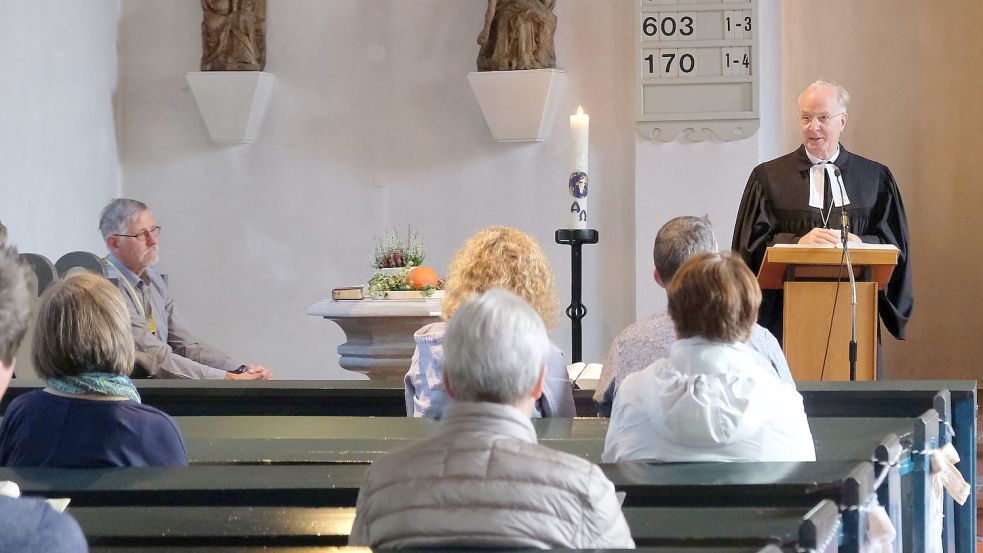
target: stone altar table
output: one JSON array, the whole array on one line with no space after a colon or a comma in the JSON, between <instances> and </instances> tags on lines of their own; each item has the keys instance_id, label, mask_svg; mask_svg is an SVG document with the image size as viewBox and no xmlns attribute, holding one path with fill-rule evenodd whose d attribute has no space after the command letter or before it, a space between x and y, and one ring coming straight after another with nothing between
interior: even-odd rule
<instances>
[{"instance_id":1,"label":"stone altar table","mask_svg":"<svg viewBox=\"0 0 983 553\"><path fill-rule=\"evenodd\" d=\"M345 369L366 374L372 380L402 380L409 367L415 346L413 335L420 327L440 320L441 298L410 301L368 299L343 301L325 300L312 305L307 311L307 315L322 317L338 324L345 333L347 341L337 348L340 366Z\"/></svg>"}]
</instances>

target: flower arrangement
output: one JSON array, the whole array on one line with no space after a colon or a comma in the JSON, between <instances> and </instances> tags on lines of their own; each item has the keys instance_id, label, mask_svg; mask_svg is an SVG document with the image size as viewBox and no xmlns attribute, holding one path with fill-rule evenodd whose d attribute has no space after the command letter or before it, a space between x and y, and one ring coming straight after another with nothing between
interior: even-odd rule
<instances>
[{"instance_id":1,"label":"flower arrangement","mask_svg":"<svg viewBox=\"0 0 983 553\"><path fill-rule=\"evenodd\" d=\"M425 243L418 233L407 226L406 240L402 239L395 230L387 231L381 239L376 238L375 250L373 256L372 267L378 269L389 268L412 267L421 265L426 253Z\"/></svg>"},{"instance_id":2,"label":"flower arrangement","mask_svg":"<svg viewBox=\"0 0 983 553\"><path fill-rule=\"evenodd\" d=\"M395 273L388 273L381 271L375 273L370 279L368 285L368 292L371 297L379 299L388 297L389 292L415 291L420 292L423 297L432 297L435 292L444 288L446 277L440 277L435 284L429 284L415 288L412 277L410 279L411 267L399 268Z\"/></svg>"}]
</instances>

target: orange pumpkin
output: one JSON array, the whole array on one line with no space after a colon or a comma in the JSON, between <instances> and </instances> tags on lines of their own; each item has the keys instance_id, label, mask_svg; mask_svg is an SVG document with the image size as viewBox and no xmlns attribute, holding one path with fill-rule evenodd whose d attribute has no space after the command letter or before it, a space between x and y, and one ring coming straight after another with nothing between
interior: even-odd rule
<instances>
[{"instance_id":1,"label":"orange pumpkin","mask_svg":"<svg viewBox=\"0 0 983 553\"><path fill-rule=\"evenodd\" d=\"M439 282L438 276L432 268L424 266L420 266L410 270L406 279L411 288L418 290L428 286L438 286Z\"/></svg>"}]
</instances>

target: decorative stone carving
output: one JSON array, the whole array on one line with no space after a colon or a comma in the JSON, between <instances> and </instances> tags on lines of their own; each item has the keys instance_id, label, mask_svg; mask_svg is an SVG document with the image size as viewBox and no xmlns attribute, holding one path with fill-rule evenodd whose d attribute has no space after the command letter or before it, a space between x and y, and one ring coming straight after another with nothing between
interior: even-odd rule
<instances>
[{"instance_id":1,"label":"decorative stone carving","mask_svg":"<svg viewBox=\"0 0 983 553\"><path fill-rule=\"evenodd\" d=\"M203 12L202 31L202 50L201 71L261 71L265 68L266 54L266 0L201 0Z\"/></svg>"},{"instance_id":2,"label":"decorative stone carving","mask_svg":"<svg viewBox=\"0 0 983 553\"><path fill-rule=\"evenodd\" d=\"M736 119L732 120L676 121L650 122L640 121L636 123L636 129L644 137L655 142L670 142L675 140L679 137L686 142L702 142L714 137L721 141L732 141L748 138L757 132L759 125L759 119Z\"/></svg>"},{"instance_id":3,"label":"decorative stone carving","mask_svg":"<svg viewBox=\"0 0 983 553\"><path fill-rule=\"evenodd\" d=\"M488 0L484 26L476 41L481 45L477 60L477 71L499 71L555 68L556 64L554 42L557 20L553 8L556 0Z\"/></svg>"}]
</instances>

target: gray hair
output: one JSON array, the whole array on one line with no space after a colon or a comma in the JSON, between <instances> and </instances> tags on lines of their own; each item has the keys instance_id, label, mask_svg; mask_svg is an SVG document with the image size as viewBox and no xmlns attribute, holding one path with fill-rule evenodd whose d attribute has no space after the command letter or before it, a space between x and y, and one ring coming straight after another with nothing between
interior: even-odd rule
<instances>
[{"instance_id":1,"label":"gray hair","mask_svg":"<svg viewBox=\"0 0 983 553\"><path fill-rule=\"evenodd\" d=\"M15 247L0 247L0 361L5 367L10 368L28 325L33 297L29 285L31 271L27 264L19 258Z\"/></svg>"},{"instance_id":2,"label":"gray hair","mask_svg":"<svg viewBox=\"0 0 983 553\"><path fill-rule=\"evenodd\" d=\"M124 231L127 224L131 219L149 209L147 205L140 201L124 198L116 198L103 208L100 215L99 229L104 239L108 238L110 235L120 233Z\"/></svg>"},{"instance_id":3,"label":"gray hair","mask_svg":"<svg viewBox=\"0 0 983 553\"><path fill-rule=\"evenodd\" d=\"M40 377L47 379L78 375L87 372L100 372L129 376L135 360L135 349L128 309L118 288L101 276L86 272L62 279L51 285L42 297L33 346L33 362Z\"/></svg>"},{"instance_id":4,"label":"gray hair","mask_svg":"<svg viewBox=\"0 0 983 553\"><path fill-rule=\"evenodd\" d=\"M658 232L654 242L653 253L654 264L664 286L668 285L679 268L689 259L699 253L708 252L717 253L718 245L714 235L711 223L708 217L681 216L670 220L662 226Z\"/></svg>"},{"instance_id":5,"label":"gray hair","mask_svg":"<svg viewBox=\"0 0 983 553\"><path fill-rule=\"evenodd\" d=\"M819 88L830 87L834 89L837 95L837 102L843 111L847 111L850 95L846 89L837 83L820 79L815 81L804 88L800 93L799 98L801 99L802 95L811 90Z\"/></svg>"},{"instance_id":6,"label":"gray hair","mask_svg":"<svg viewBox=\"0 0 983 553\"><path fill-rule=\"evenodd\" d=\"M535 310L520 297L500 289L492 289L465 301L455 312L448 324L444 349L445 356L444 369L454 391L454 397L461 401L480 401L514 405L529 395L536 386L541 370L551 352L551 343L542 319Z\"/></svg>"}]
</instances>

